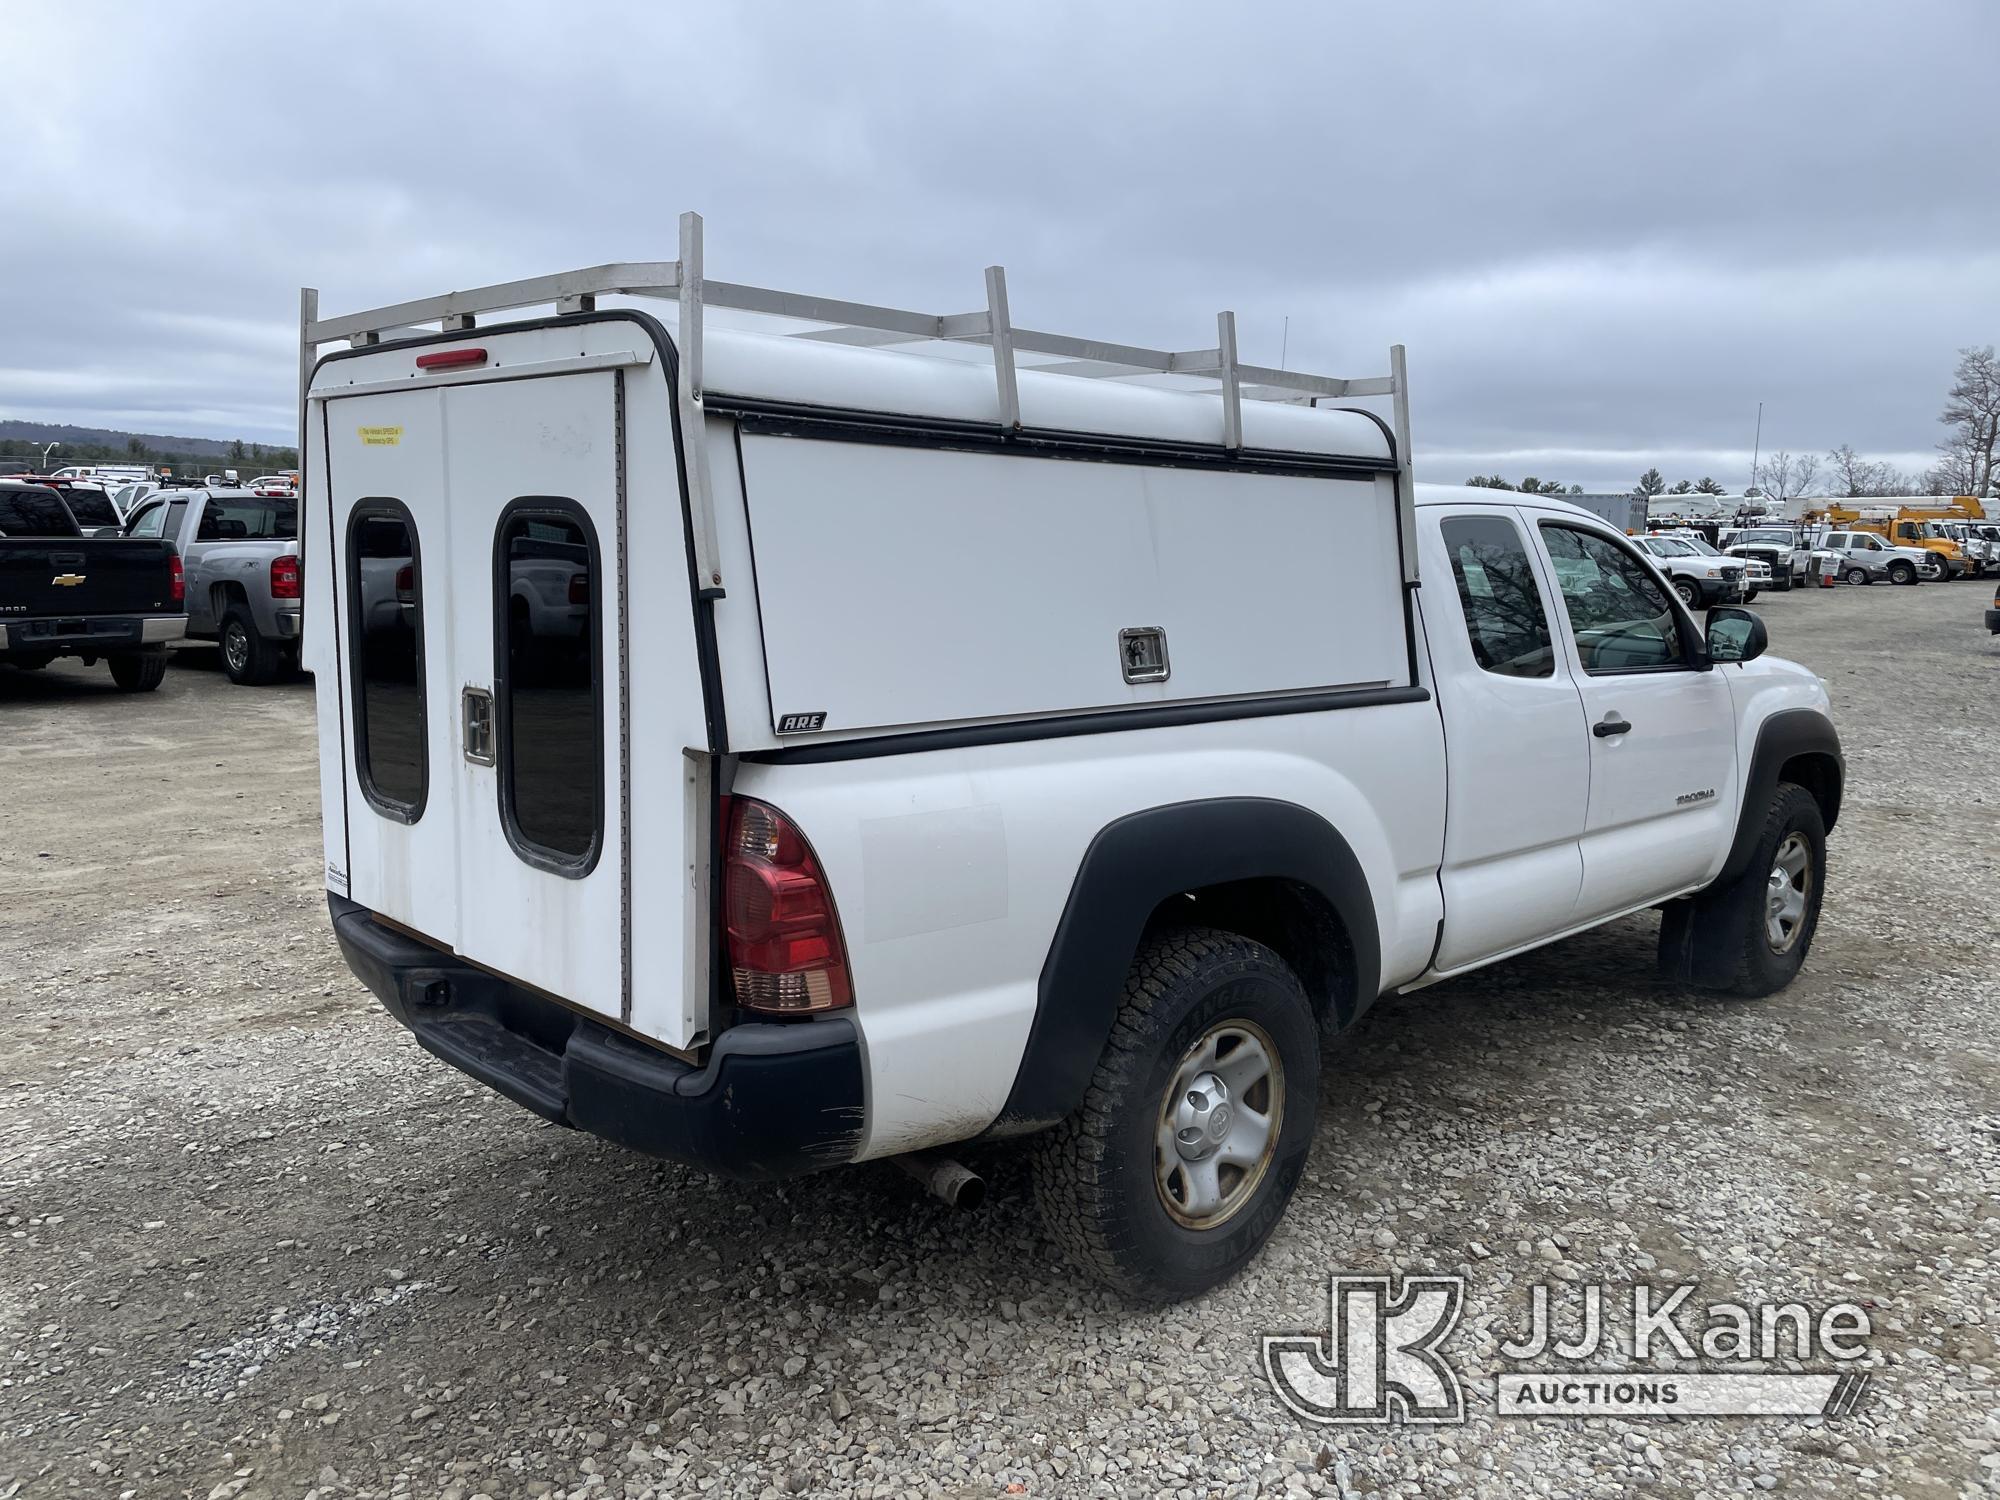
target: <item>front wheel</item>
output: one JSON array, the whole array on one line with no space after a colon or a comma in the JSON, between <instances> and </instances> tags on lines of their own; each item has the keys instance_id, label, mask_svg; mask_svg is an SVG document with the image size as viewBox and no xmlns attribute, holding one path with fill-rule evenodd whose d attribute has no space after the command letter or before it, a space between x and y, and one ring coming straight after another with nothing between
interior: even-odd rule
<instances>
[{"instance_id":1,"label":"front wheel","mask_svg":"<svg viewBox=\"0 0 2000 1500\"><path fill-rule=\"evenodd\" d=\"M1797 975L1808 953L1820 914L1825 878L1825 824L1817 800L1803 786L1781 782L1767 808L1758 841L1746 868L1733 880L1668 907L1660 931L1660 960L1663 973L1745 998L1761 998L1782 989Z\"/></svg>"},{"instance_id":2,"label":"front wheel","mask_svg":"<svg viewBox=\"0 0 2000 1500\"><path fill-rule=\"evenodd\" d=\"M164 677L167 665L167 654L165 646L154 646L135 651L119 652L107 658L113 682L119 690L126 692L149 692L158 688Z\"/></svg>"},{"instance_id":3,"label":"front wheel","mask_svg":"<svg viewBox=\"0 0 2000 1500\"><path fill-rule=\"evenodd\" d=\"M1892 583L1900 585L1914 584L1919 580L1916 568L1907 560L1900 560L1889 565L1888 576Z\"/></svg>"},{"instance_id":4,"label":"front wheel","mask_svg":"<svg viewBox=\"0 0 2000 1500\"><path fill-rule=\"evenodd\" d=\"M1305 992L1293 971L1269 947L1230 933L1194 927L1152 938L1135 957L1113 1028L1081 1106L1037 1144L1033 1175L1035 1194L1047 1232L1077 1266L1135 1301L1182 1301L1224 1281L1256 1254L1273 1230L1299 1180L1315 1125L1319 1067L1318 1033Z\"/></svg>"},{"instance_id":5,"label":"front wheel","mask_svg":"<svg viewBox=\"0 0 2000 1500\"><path fill-rule=\"evenodd\" d=\"M1673 588L1690 612L1696 611L1699 604L1699 591L1690 580L1675 580Z\"/></svg>"},{"instance_id":6,"label":"front wheel","mask_svg":"<svg viewBox=\"0 0 2000 1500\"><path fill-rule=\"evenodd\" d=\"M1743 602L1747 605L1754 602L1758 596L1759 590L1755 589L1746 589Z\"/></svg>"},{"instance_id":7,"label":"front wheel","mask_svg":"<svg viewBox=\"0 0 2000 1500\"><path fill-rule=\"evenodd\" d=\"M1923 577L1928 581L1937 582L1946 580L1949 576L1947 567L1942 557L1935 553L1931 553L1922 566Z\"/></svg>"}]
</instances>

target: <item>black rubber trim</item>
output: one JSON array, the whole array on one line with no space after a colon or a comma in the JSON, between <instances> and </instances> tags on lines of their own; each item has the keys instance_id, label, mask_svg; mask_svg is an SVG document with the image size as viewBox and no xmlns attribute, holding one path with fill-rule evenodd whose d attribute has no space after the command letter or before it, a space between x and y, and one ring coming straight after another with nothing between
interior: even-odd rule
<instances>
[{"instance_id":1,"label":"black rubber trim","mask_svg":"<svg viewBox=\"0 0 2000 1500\"><path fill-rule=\"evenodd\" d=\"M1803 754L1830 758L1834 766L1831 786L1816 790L1826 832L1833 832L1844 792L1844 757L1835 727L1824 713L1810 709L1792 709L1774 713L1760 726L1746 777L1735 835L1727 859L1713 885L1725 885L1742 874L1754 852L1785 764Z\"/></svg>"},{"instance_id":2,"label":"black rubber trim","mask_svg":"<svg viewBox=\"0 0 2000 1500\"><path fill-rule=\"evenodd\" d=\"M1359 477L1398 472L1394 455L1384 459L1257 449L1228 450L1222 446L1054 429L1001 429L997 424L828 407L737 396L709 390L702 398L706 410L738 416L743 431L752 434L959 451L1000 452L1021 456L1127 464L1326 477Z\"/></svg>"},{"instance_id":3,"label":"black rubber trim","mask_svg":"<svg viewBox=\"0 0 2000 1500\"><path fill-rule=\"evenodd\" d=\"M1085 853L1041 973L1034 1022L1008 1098L989 1133L1010 1134L1046 1127L1066 1118L1081 1102L1110 1033L1129 968L1151 915L1162 901L1187 891L1231 881L1272 877L1304 884L1328 900L1346 928L1352 949L1356 1014L1380 993L1381 951L1374 904L1362 867L1343 836L1315 811L1274 799L1232 798L1173 804L1126 815L1101 829Z\"/></svg>"},{"instance_id":4,"label":"black rubber trim","mask_svg":"<svg viewBox=\"0 0 2000 1500\"><path fill-rule=\"evenodd\" d=\"M1143 707L1064 715L1055 715L819 743L800 743L767 750L742 752L739 760L761 764L816 764L1000 744L1389 705L1429 702L1430 690L1415 686L1353 689Z\"/></svg>"},{"instance_id":5,"label":"black rubber trim","mask_svg":"<svg viewBox=\"0 0 2000 1500\"><path fill-rule=\"evenodd\" d=\"M794 1176L851 1161L860 1148L865 1117L863 1072L858 1034L850 1017L835 1016L804 1023L741 1024L723 1033L699 1066L638 1043L567 1007L376 922L366 908L329 892L328 902L337 939L351 969L428 1051L544 1118L621 1145L737 1180L767 1180Z\"/></svg>"},{"instance_id":6,"label":"black rubber trim","mask_svg":"<svg viewBox=\"0 0 2000 1500\"><path fill-rule=\"evenodd\" d=\"M582 879L594 869L606 844L606 792L603 771L605 705L603 603L607 582L597 530L587 509L573 498L550 495L522 495L509 500L500 511L492 532L493 672L492 684L499 820L511 846L524 862L565 878ZM592 690L592 739L593 821L591 842L583 852L559 850L531 839L520 822L515 784L512 577L508 547L508 528L517 518L558 517L578 527L585 539L588 554L590 599L587 624Z\"/></svg>"},{"instance_id":7,"label":"black rubber trim","mask_svg":"<svg viewBox=\"0 0 2000 1500\"><path fill-rule=\"evenodd\" d=\"M419 821L427 805L429 783L428 699L424 634L424 583L420 536L414 516L399 498L370 495L357 500L348 515L346 549L347 573L347 617L352 634L348 669L353 705L352 722L356 778L364 797L378 813L394 821L412 825ZM371 517L398 521L405 527L410 543L417 626L414 633L419 761L419 784L414 801L403 801L384 793L374 781L368 745L367 702L364 680L367 646L366 622L363 613L359 543L360 522Z\"/></svg>"}]
</instances>

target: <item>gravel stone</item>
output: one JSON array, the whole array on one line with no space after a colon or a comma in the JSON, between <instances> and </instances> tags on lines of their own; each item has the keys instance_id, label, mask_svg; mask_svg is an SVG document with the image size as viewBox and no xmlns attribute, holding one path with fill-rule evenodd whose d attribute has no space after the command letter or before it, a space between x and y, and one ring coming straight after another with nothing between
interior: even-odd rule
<instances>
[{"instance_id":1,"label":"gravel stone","mask_svg":"<svg viewBox=\"0 0 2000 1500\"><path fill-rule=\"evenodd\" d=\"M1804 975L1771 1000L1739 1005L1675 991L1654 978L1652 913L1381 1005L1326 1053L1317 1144L1268 1253L1226 1286L1179 1308L1135 1310L1063 1265L1037 1221L1018 1146L966 1147L990 1187L984 1210L951 1216L885 1164L759 1187L725 1183L548 1126L421 1051L344 969L326 924L310 687L231 688L209 650L180 650L157 694L116 695L101 667L0 673L0 1470L0 1494L313 1500L858 1496L1664 1495L2000 1496L2000 1376L1991 1315L2000 1229L2000 647L1980 627L1990 583L1814 591L1759 599L1774 649L1827 678L1850 763L1822 926ZM1698 1283L1698 1298L1871 1303L1870 1393L1848 1418L1498 1420L1482 1377L1525 1326L1529 1286L1570 1276L1608 1289ZM1260 1335L1326 1327L1331 1271L1463 1273L1467 1305L1446 1349L1468 1379L1470 1417L1457 1428L1307 1428L1280 1406L1257 1370Z\"/></svg>"}]
</instances>

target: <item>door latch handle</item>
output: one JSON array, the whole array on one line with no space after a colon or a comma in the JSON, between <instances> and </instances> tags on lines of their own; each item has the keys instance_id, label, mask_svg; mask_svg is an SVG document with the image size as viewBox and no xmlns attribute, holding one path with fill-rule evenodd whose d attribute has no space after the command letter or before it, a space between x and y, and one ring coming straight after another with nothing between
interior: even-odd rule
<instances>
[{"instance_id":1,"label":"door latch handle","mask_svg":"<svg viewBox=\"0 0 2000 1500\"><path fill-rule=\"evenodd\" d=\"M1632 727L1630 723L1613 714L1595 724L1592 729L1593 735L1599 738L1608 738L1628 733Z\"/></svg>"},{"instance_id":2,"label":"door latch handle","mask_svg":"<svg viewBox=\"0 0 2000 1500\"><path fill-rule=\"evenodd\" d=\"M477 764L491 766L495 764L494 743L493 701L490 690L468 686L462 692L462 747L465 760Z\"/></svg>"}]
</instances>

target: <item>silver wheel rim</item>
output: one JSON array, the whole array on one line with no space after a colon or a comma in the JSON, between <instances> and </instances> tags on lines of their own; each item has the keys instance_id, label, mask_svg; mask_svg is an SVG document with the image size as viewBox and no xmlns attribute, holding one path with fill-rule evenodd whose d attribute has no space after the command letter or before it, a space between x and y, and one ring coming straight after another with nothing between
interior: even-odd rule
<instances>
[{"instance_id":1,"label":"silver wheel rim","mask_svg":"<svg viewBox=\"0 0 2000 1500\"><path fill-rule=\"evenodd\" d=\"M1943 562L1934 555L1926 564L1924 570L1934 578L1943 574L1944 568Z\"/></svg>"},{"instance_id":2,"label":"silver wheel rim","mask_svg":"<svg viewBox=\"0 0 2000 1500\"><path fill-rule=\"evenodd\" d=\"M1215 1025L1181 1057L1160 1105L1156 1138L1156 1182L1162 1203L1173 1220L1192 1229L1213 1229L1234 1217L1251 1200L1275 1156L1282 1124L1284 1077L1277 1051L1267 1033L1251 1022L1231 1019Z\"/></svg>"},{"instance_id":3,"label":"silver wheel rim","mask_svg":"<svg viewBox=\"0 0 2000 1500\"><path fill-rule=\"evenodd\" d=\"M234 671L242 671L246 669L249 661L249 643L246 635L240 627L232 626L225 634L223 646L226 663Z\"/></svg>"},{"instance_id":4,"label":"silver wheel rim","mask_svg":"<svg viewBox=\"0 0 2000 1500\"><path fill-rule=\"evenodd\" d=\"M1766 941L1774 953L1785 954L1794 946L1804 926L1812 889L1811 847L1802 833L1793 832L1780 844L1767 884L1766 913Z\"/></svg>"}]
</instances>

